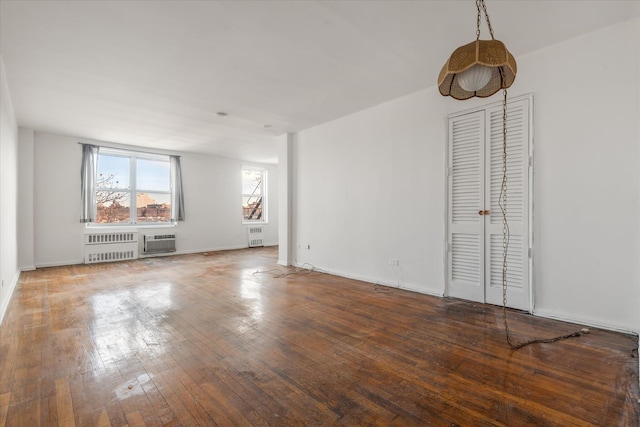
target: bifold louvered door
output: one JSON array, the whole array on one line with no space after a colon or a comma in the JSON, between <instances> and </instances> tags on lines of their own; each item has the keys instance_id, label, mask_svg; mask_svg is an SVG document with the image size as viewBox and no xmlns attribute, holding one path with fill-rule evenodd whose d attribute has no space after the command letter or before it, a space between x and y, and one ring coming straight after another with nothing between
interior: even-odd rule
<instances>
[{"instance_id":1,"label":"bifold louvered door","mask_svg":"<svg viewBox=\"0 0 640 427\"><path fill-rule=\"evenodd\" d=\"M498 204L502 180L503 126L502 105L494 105L473 111L450 116L448 120L448 215L447 292L449 296L502 305L503 227L501 210ZM530 202L531 193L530 182L530 109L531 97L509 102L507 128L507 217L510 234L507 257L507 306L530 311Z\"/></svg>"},{"instance_id":2,"label":"bifold louvered door","mask_svg":"<svg viewBox=\"0 0 640 427\"><path fill-rule=\"evenodd\" d=\"M484 209L484 159L485 153L484 142L485 128L484 111L480 111L449 118L448 221L448 295L484 303L484 271L485 267L484 256L484 217L479 215L479 211Z\"/></svg>"}]
</instances>

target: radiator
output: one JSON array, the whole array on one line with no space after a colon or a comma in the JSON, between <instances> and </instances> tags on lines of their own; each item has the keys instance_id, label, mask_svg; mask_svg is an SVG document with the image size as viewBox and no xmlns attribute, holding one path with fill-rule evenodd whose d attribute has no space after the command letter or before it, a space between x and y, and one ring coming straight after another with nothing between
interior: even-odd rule
<instances>
[{"instance_id":1,"label":"radiator","mask_svg":"<svg viewBox=\"0 0 640 427\"><path fill-rule=\"evenodd\" d=\"M157 253L176 252L176 247L175 243L176 241L176 234L159 234L155 235L144 235L144 253L147 254Z\"/></svg>"},{"instance_id":2,"label":"radiator","mask_svg":"<svg viewBox=\"0 0 640 427\"><path fill-rule=\"evenodd\" d=\"M248 228L248 241L249 247L253 247L264 246L263 239L263 227L259 226L252 226Z\"/></svg>"},{"instance_id":3,"label":"radiator","mask_svg":"<svg viewBox=\"0 0 640 427\"><path fill-rule=\"evenodd\" d=\"M138 258L138 232L109 232L107 233L91 233L85 234L85 264L135 259Z\"/></svg>"}]
</instances>

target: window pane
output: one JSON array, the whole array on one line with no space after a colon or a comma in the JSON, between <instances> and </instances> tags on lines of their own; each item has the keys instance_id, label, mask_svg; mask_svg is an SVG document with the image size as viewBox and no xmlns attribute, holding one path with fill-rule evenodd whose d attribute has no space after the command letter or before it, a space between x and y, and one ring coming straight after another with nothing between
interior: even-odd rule
<instances>
[{"instance_id":1,"label":"window pane","mask_svg":"<svg viewBox=\"0 0 640 427\"><path fill-rule=\"evenodd\" d=\"M242 174L242 200L243 220L248 221L265 221L266 219L263 215L263 210L265 203L265 197L266 197L264 189L265 177L265 171L261 170L243 169Z\"/></svg>"},{"instance_id":2,"label":"window pane","mask_svg":"<svg viewBox=\"0 0 640 427\"><path fill-rule=\"evenodd\" d=\"M129 199L130 193L126 192L108 191L96 191L96 200L97 208L96 223L130 223L130 201Z\"/></svg>"},{"instance_id":3,"label":"window pane","mask_svg":"<svg viewBox=\"0 0 640 427\"><path fill-rule=\"evenodd\" d=\"M98 155L96 188L99 189L105 188L118 189L129 189L130 184L129 177L129 158L125 157L106 155Z\"/></svg>"},{"instance_id":4,"label":"window pane","mask_svg":"<svg viewBox=\"0 0 640 427\"><path fill-rule=\"evenodd\" d=\"M142 192L136 194L137 220L138 223L151 222L169 222L171 213L170 194L164 193L140 193Z\"/></svg>"},{"instance_id":5,"label":"window pane","mask_svg":"<svg viewBox=\"0 0 640 427\"><path fill-rule=\"evenodd\" d=\"M248 196L253 194L258 196L262 194L263 171L255 170L243 170L243 174L242 189L243 194Z\"/></svg>"},{"instance_id":6,"label":"window pane","mask_svg":"<svg viewBox=\"0 0 640 427\"><path fill-rule=\"evenodd\" d=\"M169 162L163 161L143 159L137 159L136 178L136 187L141 190L154 191L170 191L170 166Z\"/></svg>"},{"instance_id":7,"label":"window pane","mask_svg":"<svg viewBox=\"0 0 640 427\"><path fill-rule=\"evenodd\" d=\"M261 196L257 197L243 197L243 220L260 220L262 219L263 201Z\"/></svg>"}]
</instances>

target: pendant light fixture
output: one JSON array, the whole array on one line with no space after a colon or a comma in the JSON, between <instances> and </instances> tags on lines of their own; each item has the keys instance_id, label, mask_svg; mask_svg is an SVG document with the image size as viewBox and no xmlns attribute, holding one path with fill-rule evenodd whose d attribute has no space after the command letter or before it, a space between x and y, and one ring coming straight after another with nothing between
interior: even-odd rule
<instances>
[{"instance_id":1,"label":"pendant light fixture","mask_svg":"<svg viewBox=\"0 0 640 427\"><path fill-rule=\"evenodd\" d=\"M473 97L489 97L501 89L505 89L511 86L515 79L517 71L517 65L513 56L507 49L503 42L495 40L489 17L486 10L484 0L476 0L477 12L477 23L476 40L456 49L444 65L438 77L438 86L440 93L444 96L451 96L456 99L463 100ZM484 14L492 40L480 40L480 28L482 12Z\"/></svg>"},{"instance_id":2,"label":"pendant light fixture","mask_svg":"<svg viewBox=\"0 0 640 427\"><path fill-rule=\"evenodd\" d=\"M474 97L486 98L503 89L502 140L502 179L498 201L502 216L503 234L502 245L503 249L502 260L502 312L506 341L512 350L516 350L528 345L536 343L549 343L572 337L576 337L589 332L588 327L570 334L547 339L533 339L515 344L511 337L507 319L507 263L509 240L509 227L507 219L507 89L513 84L517 71L517 65L513 56L502 42L495 39L484 0L476 0L477 14L477 23L476 40L456 49L444 65L438 77L438 86L440 93L444 96L450 96L459 100L464 100ZM480 26L483 13L490 33L491 40L480 40Z\"/></svg>"}]
</instances>

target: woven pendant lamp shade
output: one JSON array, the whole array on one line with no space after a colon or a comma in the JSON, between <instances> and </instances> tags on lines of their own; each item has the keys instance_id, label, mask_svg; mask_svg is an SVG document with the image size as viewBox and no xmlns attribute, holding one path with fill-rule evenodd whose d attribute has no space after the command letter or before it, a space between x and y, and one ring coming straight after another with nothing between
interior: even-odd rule
<instances>
[{"instance_id":1,"label":"woven pendant lamp shade","mask_svg":"<svg viewBox=\"0 0 640 427\"><path fill-rule=\"evenodd\" d=\"M478 40L457 48L443 67L438 78L438 85L440 93L444 96L451 96L456 99L463 100L476 96L482 98L491 96L501 89L505 89L511 86L515 79L517 68L516 62L513 56L502 42L498 40ZM471 68L476 65L485 66L491 68L491 77L486 85L476 91L465 90L458 81L459 74Z\"/></svg>"}]
</instances>

